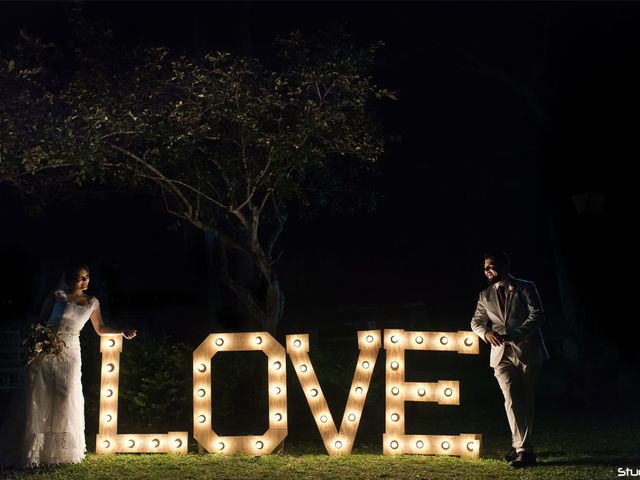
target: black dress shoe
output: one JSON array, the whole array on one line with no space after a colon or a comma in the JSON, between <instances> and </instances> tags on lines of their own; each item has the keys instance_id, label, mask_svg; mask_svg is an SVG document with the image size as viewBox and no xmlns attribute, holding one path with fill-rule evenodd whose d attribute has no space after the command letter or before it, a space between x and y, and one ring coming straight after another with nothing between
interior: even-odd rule
<instances>
[{"instance_id":1,"label":"black dress shoe","mask_svg":"<svg viewBox=\"0 0 640 480\"><path fill-rule=\"evenodd\" d=\"M511 448L511 449L503 458L505 461L510 463L511 462L516 459L517 453L515 449L516 448Z\"/></svg>"},{"instance_id":2,"label":"black dress shoe","mask_svg":"<svg viewBox=\"0 0 640 480\"><path fill-rule=\"evenodd\" d=\"M529 466L535 466L537 463L535 454L533 452L523 451L518 453L517 453L515 458L510 465L515 468L521 468Z\"/></svg>"}]
</instances>

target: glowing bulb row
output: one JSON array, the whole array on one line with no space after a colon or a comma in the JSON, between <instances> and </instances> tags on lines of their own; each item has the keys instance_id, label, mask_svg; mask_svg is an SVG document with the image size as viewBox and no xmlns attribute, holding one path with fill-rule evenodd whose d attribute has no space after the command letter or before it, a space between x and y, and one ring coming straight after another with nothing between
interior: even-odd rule
<instances>
[{"instance_id":1,"label":"glowing bulb row","mask_svg":"<svg viewBox=\"0 0 640 480\"><path fill-rule=\"evenodd\" d=\"M254 443L254 447L258 450L262 450L264 447L264 442L259 440L255 442ZM224 441L221 441L217 442L216 447L218 451L222 451L225 449L226 445Z\"/></svg>"},{"instance_id":2,"label":"glowing bulb row","mask_svg":"<svg viewBox=\"0 0 640 480\"><path fill-rule=\"evenodd\" d=\"M119 376L119 358L122 347L122 337L102 337L100 344L102 355L101 390L99 424L99 433L104 434L116 435L117 430L117 421L118 397L117 393Z\"/></svg>"},{"instance_id":3,"label":"glowing bulb row","mask_svg":"<svg viewBox=\"0 0 640 480\"><path fill-rule=\"evenodd\" d=\"M449 334L441 334L439 337L433 338L433 332L427 332L431 334L430 338L438 342L442 347L446 347L448 351L451 347L447 347L448 345L455 345L452 341L452 339L459 339L465 347L463 350L473 350L471 351L460 351L460 353L478 353L475 349L471 349L468 347L473 347L476 342L475 337L469 332L460 332ZM408 349L411 341L412 341L423 349L425 348L425 336L422 334L409 334L403 331L399 331L388 336L388 340L392 346L397 346L406 345ZM459 336L463 334L463 338ZM440 348L436 348L438 351Z\"/></svg>"},{"instance_id":4,"label":"glowing bulb row","mask_svg":"<svg viewBox=\"0 0 640 480\"><path fill-rule=\"evenodd\" d=\"M225 341L223 337L219 337L214 340L216 346L221 347L225 345ZM261 335L257 335L254 337L254 341L255 345L260 345L263 343L263 339ZM297 346L301 346L299 342Z\"/></svg>"},{"instance_id":5,"label":"glowing bulb row","mask_svg":"<svg viewBox=\"0 0 640 480\"><path fill-rule=\"evenodd\" d=\"M324 414L319 416L318 415L318 420L323 424L328 422L329 418L326 414ZM349 421L353 422L356 421L357 417L356 414L352 413L350 413L347 417Z\"/></svg>"},{"instance_id":6,"label":"glowing bulb row","mask_svg":"<svg viewBox=\"0 0 640 480\"><path fill-rule=\"evenodd\" d=\"M197 369L200 373L204 373L207 371L207 367L204 363L200 363L197 367ZM282 363L279 361L277 361L272 364L272 368L275 370L280 370L282 367ZM308 371L307 370L307 366L303 364L301 370L304 372Z\"/></svg>"},{"instance_id":7,"label":"glowing bulb row","mask_svg":"<svg viewBox=\"0 0 640 480\"><path fill-rule=\"evenodd\" d=\"M474 452L477 447L477 441L470 441L466 443L465 447L468 452ZM440 443L440 448L445 451L450 450L452 446L450 442L445 440ZM393 440L389 442L389 447L395 450L399 448L399 443L397 440ZM422 449L425 448L425 443L421 440L417 440L415 443L415 447L418 449Z\"/></svg>"},{"instance_id":8,"label":"glowing bulb row","mask_svg":"<svg viewBox=\"0 0 640 480\"><path fill-rule=\"evenodd\" d=\"M452 397L454 392L453 388L447 387L441 392L447 397ZM401 391L399 387L395 386L390 389L391 394L395 396L399 395ZM424 397L426 394L426 390L422 387L417 389L417 393L420 397Z\"/></svg>"},{"instance_id":9,"label":"glowing bulb row","mask_svg":"<svg viewBox=\"0 0 640 480\"><path fill-rule=\"evenodd\" d=\"M120 442L118 442L118 438L122 439L125 447L130 450L135 448L137 452L143 449L143 451L150 451L144 446L147 445L153 450L158 450L163 443L157 436L146 442L142 440L137 441L127 435L116 435L109 439L104 439L99 444L103 450L107 451L111 450L114 454L117 451L125 451L118 448L116 448ZM179 438L174 438L172 443L167 439L165 447L160 450L165 450L169 448L175 451L182 449L186 445L184 440ZM141 437L149 437L149 435L144 435Z\"/></svg>"},{"instance_id":10,"label":"glowing bulb row","mask_svg":"<svg viewBox=\"0 0 640 480\"><path fill-rule=\"evenodd\" d=\"M201 414L197 416L197 419L200 424L205 423L207 419L206 415L202 414ZM273 416L276 421L282 421L283 417L284 416L280 413L275 413Z\"/></svg>"}]
</instances>

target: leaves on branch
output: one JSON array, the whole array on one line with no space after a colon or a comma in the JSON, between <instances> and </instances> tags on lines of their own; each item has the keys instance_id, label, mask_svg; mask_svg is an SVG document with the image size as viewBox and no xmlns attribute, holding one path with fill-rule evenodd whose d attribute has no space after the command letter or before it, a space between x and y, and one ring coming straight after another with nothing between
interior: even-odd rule
<instances>
[{"instance_id":1,"label":"leaves on branch","mask_svg":"<svg viewBox=\"0 0 640 480\"><path fill-rule=\"evenodd\" d=\"M292 206L304 214L318 207L372 205L368 191L356 187L384 152L383 134L370 106L380 98L396 99L396 93L376 87L370 74L381 42L362 47L354 45L343 31L323 40L304 37L298 32L277 40L279 56L267 62L223 52L210 52L199 59L178 55L166 48L132 48L124 54L111 39L113 33L103 28L79 36L85 43L57 49L25 35L18 48L0 51L0 180L9 181L24 191L38 191L43 199L70 184L85 187L106 182L124 189L152 189L162 198L169 212L198 228L213 232L223 245L247 253L267 286L277 285L271 253ZM62 69L50 64L56 56ZM96 40L87 42L89 33Z\"/></svg>"}]
</instances>

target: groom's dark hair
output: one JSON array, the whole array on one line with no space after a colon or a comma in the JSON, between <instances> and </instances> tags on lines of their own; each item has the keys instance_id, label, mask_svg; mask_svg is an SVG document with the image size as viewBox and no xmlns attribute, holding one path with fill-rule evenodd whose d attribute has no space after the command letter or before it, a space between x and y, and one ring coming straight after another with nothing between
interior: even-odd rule
<instances>
[{"instance_id":1,"label":"groom's dark hair","mask_svg":"<svg viewBox=\"0 0 640 480\"><path fill-rule=\"evenodd\" d=\"M508 273L510 270L510 260L508 255L506 252L499 250L491 250L484 254L484 260L488 259L492 260L495 265L500 272Z\"/></svg>"}]
</instances>

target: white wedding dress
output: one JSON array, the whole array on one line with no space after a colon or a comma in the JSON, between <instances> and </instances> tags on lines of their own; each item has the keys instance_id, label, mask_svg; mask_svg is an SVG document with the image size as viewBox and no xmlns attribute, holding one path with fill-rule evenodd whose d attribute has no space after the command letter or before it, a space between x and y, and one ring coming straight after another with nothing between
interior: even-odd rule
<instances>
[{"instance_id":1,"label":"white wedding dress","mask_svg":"<svg viewBox=\"0 0 640 480\"><path fill-rule=\"evenodd\" d=\"M26 395L26 407L24 439L18 463L24 466L32 466L81 462L84 457L86 449L85 439L84 404L81 381L81 354L79 337L80 332L92 313L100 304L94 296L87 306L69 303L64 290L54 291L55 301L47 326L57 329L67 346L58 357L41 357L34 360L28 368Z\"/></svg>"}]
</instances>

